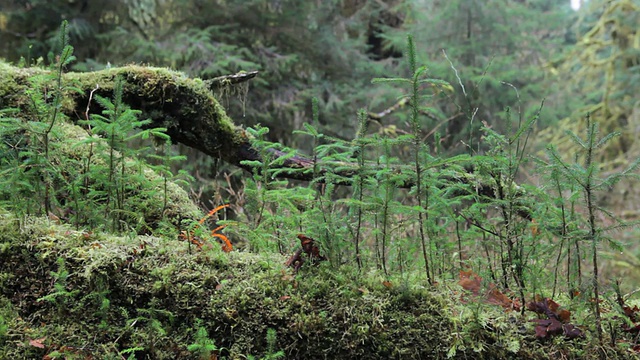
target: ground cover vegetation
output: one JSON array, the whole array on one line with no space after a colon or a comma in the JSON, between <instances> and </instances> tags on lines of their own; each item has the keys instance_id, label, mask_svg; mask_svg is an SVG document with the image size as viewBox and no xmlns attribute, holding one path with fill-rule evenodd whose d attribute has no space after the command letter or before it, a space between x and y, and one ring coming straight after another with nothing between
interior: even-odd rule
<instances>
[{"instance_id":1,"label":"ground cover vegetation","mask_svg":"<svg viewBox=\"0 0 640 360\"><path fill-rule=\"evenodd\" d=\"M637 248L632 242L638 199L632 187L640 157L632 135L638 119L633 89L637 72L637 5L632 1L595 2L577 15L551 1L499 2L500 6L483 1L422 2L404 1L283 2L247 1L208 2L143 0L97 4L76 1L12 3L0 11L4 55L16 64L0 63L0 355L7 358L202 359L237 358L488 358L637 358L640 315L634 296L639 278ZM259 75L238 85L213 86L216 76L257 69ZM170 70L114 66L131 61L170 66L209 80L201 81ZM101 70L96 85L71 71ZM168 92L161 105L144 102L160 90ZM440 49L435 33L461 46ZM248 143L250 156L238 156L234 145ZM178 149L175 142L204 151L208 156ZM250 171L241 173L217 162L221 159ZM571 16L579 17L575 29L565 24ZM233 124L230 119L248 119L244 128ZM196 102L207 121L190 110ZM184 100L183 93L196 94L197 101ZM187 158L194 168L182 167Z\"/></svg>"}]
</instances>

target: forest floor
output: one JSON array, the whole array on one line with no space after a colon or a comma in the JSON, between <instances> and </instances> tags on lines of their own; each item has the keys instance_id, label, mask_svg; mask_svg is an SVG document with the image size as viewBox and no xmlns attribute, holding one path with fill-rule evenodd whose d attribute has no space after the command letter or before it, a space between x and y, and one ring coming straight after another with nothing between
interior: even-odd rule
<instances>
[{"instance_id":1,"label":"forest floor","mask_svg":"<svg viewBox=\"0 0 640 360\"><path fill-rule=\"evenodd\" d=\"M465 282L443 282L429 288L417 273L387 280L376 272L359 274L354 268L332 269L328 264L304 265L296 275L285 265L286 257L278 254L256 254L239 251L224 253L216 243L199 248L183 240L148 236L117 236L74 229L47 218L19 218L4 210L0 215L0 357L8 359L125 359L225 358L240 359L252 355L261 358L314 359L449 358L498 359L545 359L636 358L628 343L618 342L609 332L602 347L595 341L590 316L560 317L561 327L557 334L537 335L541 321L549 318L528 310L523 315L514 308L522 305L505 303L504 294L493 292L470 274ZM575 320L576 337L565 331ZM474 283L483 289L472 289Z\"/></svg>"},{"instance_id":2,"label":"forest floor","mask_svg":"<svg viewBox=\"0 0 640 360\"><path fill-rule=\"evenodd\" d=\"M381 271L307 261L297 272L285 265L290 254L236 250L227 252L216 242L196 242L180 228L186 219L197 225L201 212L183 189L139 161L115 154L127 148L108 149L100 140L68 122L59 121L51 137L57 154L35 166L30 161L50 154L35 146L31 157L25 156L26 149L10 149L18 152L3 175L16 175L17 182L3 181L3 196L14 196L11 211L0 206L0 359L277 359L601 359L637 359L638 309L629 305L629 319L625 319L615 296L603 296L604 337L598 339L589 297L544 299L527 294L523 297L501 291L472 272L448 275L430 286L422 272L405 271L386 277ZM84 202L74 209L82 209L64 219L64 209L45 217L25 214L46 213L34 190L53 187L52 174L59 183L59 203ZM15 99L15 94L26 94L31 85L28 73L8 75L0 72L17 87L5 91L6 99ZM104 190L121 189L120 208L105 207ZM119 188L104 180L114 169L106 164L116 159L121 166ZM81 222L104 220L103 228L134 224L113 234ZM92 194L72 199L79 187L88 188L89 175L94 176ZM155 111L155 102L146 104L161 124L165 111ZM212 96L204 96L214 111L223 111ZM61 104L87 111L86 106L62 99ZM21 144L26 130L17 126L16 143ZM46 133L35 128L31 139L34 143ZM132 72L128 76L145 86L150 83ZM223 120L223 128L232 128L224 116L206 118ZM164 100L164 88L152 87L159 98ZM176 126L174 132L179 135L189 126ZM551 294L550 289L536 289L536 293ZM128 95L140 102L137 91ZM79 167L88 170L79 178ZM171 106L176 112L187 108ZM9 104L16 109L25 104ZM209 134L206 129L193 134Z\"/></svg>"}]
</instances>

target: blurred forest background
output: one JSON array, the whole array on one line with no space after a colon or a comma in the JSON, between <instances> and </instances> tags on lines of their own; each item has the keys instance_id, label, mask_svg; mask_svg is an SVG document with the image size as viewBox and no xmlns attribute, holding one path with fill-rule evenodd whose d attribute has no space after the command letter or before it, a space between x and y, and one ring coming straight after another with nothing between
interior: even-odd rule
<instances>
[{"instance_id":1,"label":"blurred forest background","mask_svg":"<svg viewBox=\"0 0 640 360\"><path fill-rule=\"evenodd\" d=\"M68 19L71 41L78 59L71 70L88 71L133 63L171 67L194 77L210 78L245 70L260 70L259 76L237 94L220 94L220 100L236 123L247 127L261 124L269 128L269 140L308 152L310 144L301 136L292 133L311 120L311 98L318 98L320 111L319 130L338 139L354 139L358 124L356 113L362 107L375 114L393 106L406 89L370 84L373 78L410 76L404 57L407 33L414 35L420 63L429 66L429 77L447 80L455 89L435 100L421 119L425 140L437 133L441 151L451 154L484 152L479 129L484 123L500 132L507 130L507 117L525 119L544 105L530 149L534 153L552 142L570 159L572 150L563 138L565 129L579 133L586 113L590 113L605 132L620 131L622 135L601 160L607 170L621 168L640 153L636 133L640 127L640 33L640 2L636 0L586 0L578 10L567 0L334 0L312 1L286 0L128 0L101 1L81 0L0 0L0 56L12 62L31 64L50 53L61 22ZM186 148L179 150L189 156L188 169L199 181L194 192L209 200L220 172L237 171ZM408 109L401 108L373 122L368 131L393 136L409 132ZM640 203L633 189L625 188L607 199L633 218Z\"/></svg>"}]
</instances>

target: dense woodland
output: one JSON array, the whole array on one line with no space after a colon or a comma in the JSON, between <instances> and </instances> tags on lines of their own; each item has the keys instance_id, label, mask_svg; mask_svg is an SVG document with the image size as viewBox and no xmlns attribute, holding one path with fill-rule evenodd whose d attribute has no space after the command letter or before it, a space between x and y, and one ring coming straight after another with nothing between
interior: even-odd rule
<instances>
[{"instance_id":1,"label":"dense woodland","mask_svg":"<svg viewBox=\"0 0 640 360\"><path fill-rule=\"evenodd\" d=\"M640 4L639 0L588 0L576 11L567 0L325 0L120 0L99 2L84 0L0 0L0 358L51 359L319 359L442 358L529 359L636 358L640 350L640 247L637 243L640 200L638 182L640 111Z\"/></svg>"}]
</instances>

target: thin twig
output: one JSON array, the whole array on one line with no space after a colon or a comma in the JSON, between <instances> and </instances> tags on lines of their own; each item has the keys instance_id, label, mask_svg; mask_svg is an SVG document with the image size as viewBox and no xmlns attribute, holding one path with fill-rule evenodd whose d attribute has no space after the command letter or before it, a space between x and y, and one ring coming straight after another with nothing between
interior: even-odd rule
<instances>
[{"instance_id":1,"label":"thin twig","mask_svg":"<svg viewBox=\"0 0 640 360\"><path fill-rule=\"evenodd\" d=\"M205 81L208 87L212 89L221 87L229 85L233 85L247 81L257 76L258 71L252 71L248 72L239 72L235 74L221 76L211 79Z\"/></svg>"},{"instance_id":2,"label":"thin twig","mask_svg":"<svg viewBox=\"0 0 640 360\"><path fill-rule=\"evenodd\" d=\"M85 118L88 122L89 118L89 114L90 106L93 96L94 92L98 90L99 88L99 84L96 84L96 87L92 90L91 90L87 104L86 110L85 113Z\"/></svg>"},{"instance_id":3,"label":"thin twig","mask_svg":"<svg viewBox=\"0 0 640 360\"><path fill-rule=\"evenodd\" d=\"M395 111L407 104L409 100L406 96L401 99L397 103L386 109L380 112L376 113L372 112L368 112L367 115L369 119L380 121L385 116L390 114Z\"/></svg>"},{"instance_id":4,"label":"thin twig","mask_svg":"<svg viewBox=\"0 0 640 360\"><path fill-rule=\"evenodd\" d=\"M443 48L442 51L445 57L449 63L451 68L453 69L456 77L462 89L463 93L466 99L467 95L466 90L464 85L463 84L461 79L457 70L448 56L445 50Z\"/></svg>"}]
</instances>

